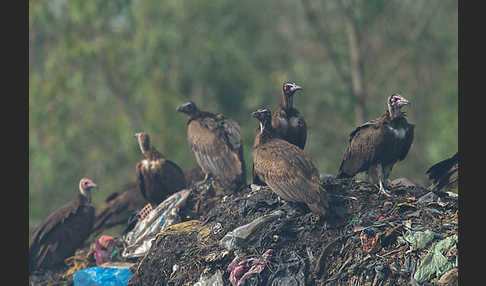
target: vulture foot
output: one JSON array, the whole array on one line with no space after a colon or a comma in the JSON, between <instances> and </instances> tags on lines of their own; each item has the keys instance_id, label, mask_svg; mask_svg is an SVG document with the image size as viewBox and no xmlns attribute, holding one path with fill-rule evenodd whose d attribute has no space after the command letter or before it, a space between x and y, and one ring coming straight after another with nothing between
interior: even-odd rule
<instances>
[{"instance_id":1,"label":"vulture foot","mask_svg":"<svg viewBox=\"0 0 486 286\"><path fill-rule=\"evenodd\" d=\"M382 193L387 196L390 197L391 197L391 194L385 189L384 185L380 179L379 185L379 189L380 193Z\"/></svg>"}]
</instances>

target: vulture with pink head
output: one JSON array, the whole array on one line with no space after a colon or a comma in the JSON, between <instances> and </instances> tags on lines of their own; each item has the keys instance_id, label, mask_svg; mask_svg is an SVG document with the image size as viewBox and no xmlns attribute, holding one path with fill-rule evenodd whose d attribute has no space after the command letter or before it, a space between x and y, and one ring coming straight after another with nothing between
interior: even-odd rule
<instances>
[{"instance_id":1,"label":"vulture with pink head","mask_svg":"<svg viewBox=\"0 0 486 286\"><path fill-rule=\"evenodd\" d=\"M76 249L82 247L83 243L90 235L95 218L95 210L91 203L91 190L97 186L91 179L83 178L79 184L79 192L71 202L57 209L48 216L34 231L31 242L29 246L29 271L38 269L47 268L63 263L64 259L73 255Z\"/></svg>"}]
</instances>

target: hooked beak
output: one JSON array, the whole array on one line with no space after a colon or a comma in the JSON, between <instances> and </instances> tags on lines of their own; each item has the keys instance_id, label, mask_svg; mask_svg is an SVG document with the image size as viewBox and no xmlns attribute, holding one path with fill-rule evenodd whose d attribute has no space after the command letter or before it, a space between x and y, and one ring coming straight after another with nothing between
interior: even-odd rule
<instances>
[{"instance_id":1,"label":"hooked beak","mask_svg":"<svg viewBox=\"0 0 486 286\"><path fill-rule=\"evenodd\" d=\"M294 92L298 90L302 90L303 88L300 86L295 84L292 88L291 91Z\"/></svg>"},{"instance_id":2,"label":"hooked beak","mask_svg":"<svg viewBox=\"0 0 486 286\"><path fill-rule=\"evenodd\" d=\"M406 100L408 99L403 98L398 102L398 106L400 107L410 104L410 101Z\"/></svg>"},{"instance_id":3,"label":"hooked beak","mask_svg":"<svg viewBox=\"0 0 486 286\"><path fill-rule=\"evenodd\" d=\"M181 106L178 106L176 110L178 112L182 112L183 108L182 104Z\"/></svg>"}]
</instances>

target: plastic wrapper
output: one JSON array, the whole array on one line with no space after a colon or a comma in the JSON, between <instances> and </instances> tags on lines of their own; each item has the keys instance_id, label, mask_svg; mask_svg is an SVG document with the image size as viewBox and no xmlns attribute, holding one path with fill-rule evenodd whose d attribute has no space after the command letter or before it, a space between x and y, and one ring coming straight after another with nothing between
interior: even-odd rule
<instances>
[{"instance_id":1,"label":"plastic wrapper","mask_svg":"<svg viewBox=\"0 0 486 286\"><path fill-rule=\"evenodd\" d=\"M123 286L127 285L132 273L129 269L125 268L113 268L93 267L91 268L84 269L76 272L73 277L74 286Z\"/></svg>"},{"instance_id":2,"label":"plastic wrapper","mask_svg":"<svg viewBox=\"0 0 486 286\"><path fill-rule=\"evenodd\" d=\"M220 240L220 245L224 247L229 250L237 247L241 241L246 240L250 235L254 233L259 229L266 223L279 217L285 213L279 210L267 215L263 216L256 219L250 223L239 227L228 233Z\"/></svg>"},{"instance_id":3,"label":"plastic wrapper","mask_svg":"<svg viewBox=\"0 0 486 286\"><path fill-rule=\"evenodd\" d=\"M152 244L152 241L156 234L162 231L169 226L178 222L179 221L178 210L185 202L191 191L190 189L184 189L172 195L161 203L154 209L142 220L137 223L133 229L124 236L124 240L127 246L123 251L121 255L125 258L141 257L149 250Z\"/></svg>"},{"instance_id":4,"label":"plastic wrapper","mask_svg":"<svg viewBox=\"0 0 486 286\"><path fill-rule=\"evenodd\" d=\"M443 254L446 250L457 247L457 235L452 235L438 242L433 244L430 248L426 256L422 260L419 265L414 275L414 279L419 283L422 283L434 277L440 278L443 274L447 272L453 268L458 266L457 255L453 261L449 261Z\"/></svg>"}]
</instances>

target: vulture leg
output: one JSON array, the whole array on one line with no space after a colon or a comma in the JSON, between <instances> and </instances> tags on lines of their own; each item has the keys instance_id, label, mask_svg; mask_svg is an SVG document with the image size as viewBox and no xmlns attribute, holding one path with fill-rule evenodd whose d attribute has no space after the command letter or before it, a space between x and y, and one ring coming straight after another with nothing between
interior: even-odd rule
<instances>
[{"instance_id":1,"label":"vulture leg","mask_svg":"<svg viewBox=\"0 0 486 286\"><path fill-rule=\"evenodd\" d=\"M393 166L393 164L388 164L390 165L383 166L384 180L382 181L386 182L386 185L388 185L389 180L389 176L392 170Z\"/></svg>"},{"instance_id":2,"label":"vulture leg","mask_svg":"<svg viewBox=\"0 0 486 286\"><path fill-rule=\"evenodd\" d=\"M378 164L376 169L377 173L378 180L379 182L379 186L380 192L389 197L391 197L391 194L387 192L387 191L384 186L386 185L386 181L385 183L386 178L384 174L383 168L381 164Z\"/></svg>"},{"instance_id":3,"label":"vulture leg","mask_svg":"<svg viewBox=\"0 0 486 286\"><path fill-rule=\"evenodd\" d=\"M203 180L198 182L194 184L197 190L199 187L200 186L206 184L209 179L213 177L212 176L210 173L206 173L204 178Z\"/></svg>"}]
</instances>

